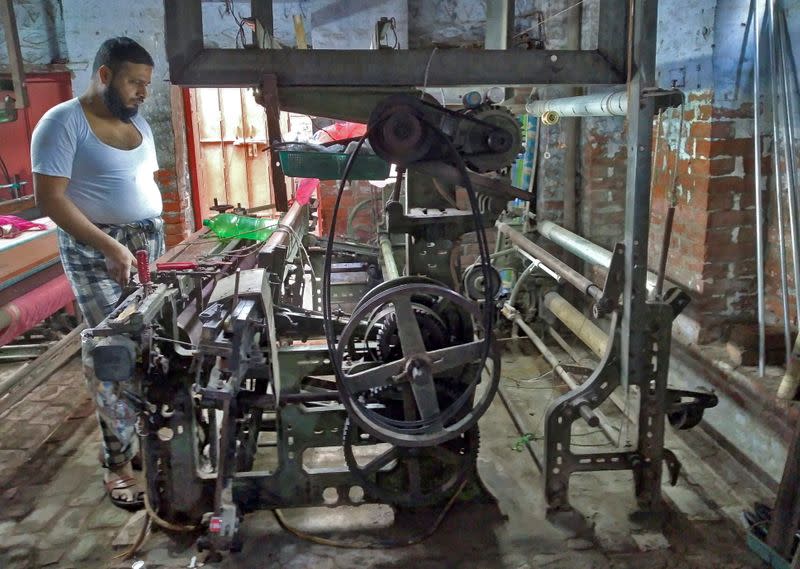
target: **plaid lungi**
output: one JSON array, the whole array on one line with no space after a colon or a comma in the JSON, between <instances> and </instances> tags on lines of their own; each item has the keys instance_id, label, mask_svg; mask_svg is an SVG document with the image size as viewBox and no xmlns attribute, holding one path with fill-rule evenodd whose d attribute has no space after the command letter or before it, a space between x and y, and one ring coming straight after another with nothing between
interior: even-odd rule
<instances>
[{"instance_id":1,"label":"plaid lungi","mask_svg":"<svg viewBox=\"0 0 800 569\"><path fill-rule=\"evenodd\" d=\"M119 302L122 292L121 286L109 276L103 253L81 242L76 241L71 235L59 228L57 232L60 256L65 273L71 285L79 307L88 326L95 327L111 312ZM116 395L121 386L112 382L101 382L94 377L86 377L87 382L98 409L98 418L102 434L104 454L103 462L106 467L118 466L129 461L138 449L133 420L119 420L113 411L118 405L119 399ZM132 252L143 249L148 251L151 263L164 253L163 220L159 217L121 225L97 225L107 234L127 247Z\"/></svg>"}]
</instances>

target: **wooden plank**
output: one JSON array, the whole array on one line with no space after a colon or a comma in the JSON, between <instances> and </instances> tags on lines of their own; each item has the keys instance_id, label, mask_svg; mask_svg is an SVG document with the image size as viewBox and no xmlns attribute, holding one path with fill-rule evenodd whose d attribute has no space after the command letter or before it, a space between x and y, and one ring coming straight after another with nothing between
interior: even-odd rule
<instances>
[{"instance_id":1,"label":"wooden plank","mask_svg":"<svg viewBox=\"0 0 800 569\"><path fill-rule=\"evenodd\" d=\"M200 207L204 217L214 214L209 208L213 203L213 199L217 198L220 203L229 203L223 167L223 149L219 143L200 144L200 157L199 164L204 185L204 190L201 196L206 198L205 203L200 203Z\"/></svg>"},{"instance_id":2,"label":"wooden plank","mask_svg":"<svg viewBox=\"0 0 800 569\"><path fill-rule=\"evenodd\" d=\"M266 112L268 137L271 143L282 140L280 125L280 111L277 87L277 79L275 75L268 74L263 76L261 87L262 97L262 103ZM288 209L288 201L285 177L282 170L274 165L278 155L270 150L270 164L269 169L271 178L276 210L285 213Z\"/></svg>"},{"instance_id":3,"label":"wooden plank","mask_svg":"<svg viewBox=\"0 0 800 569\"><path fill-rule=\"evenodd\" d=\"M6 379L0 385L0 416L25 397L29 393L44 382L64 364L80 351L81 345L80 333L86 328L85 324L80 324L67 335L28 365L22 368Z\"/></svg>"},{"instance_id":4,"label":"wooden plank","mask_svg":"<svg viewBox=\"0 0 800 569\"><path fill-rule=\"evenodd\" d=\"M241 102L240 90L235 88L223 88L219 90L219 112L221 117L222 127L221 140L232 142L244 138L243 125L243 112Z\"/></svg>"},{"instance_id":5,"label":"wooden plank","mask_svg":"<svg viewBox=\"0 0 800 569\"><path fill-rule=\"evenodd\" d=\"M296 39L296 45L297 49L306 50L308 48L302 15L293 15L293 20Z\"/></svg>"},{"instance_id":6,"label":"wooden plank","mask_svg":"<svg viewBox=\"0 0 800 569\"><path fill-rule=\"evenodd\" d=\"M245 152L245 146L241 145L230 145L226 144L224 148L224 155L226 174L226 181L228 188L228 195L230 199L230 204L236 206L240 205L245 208L250 207L248 195L247 170Z\"/></svg>"},{"instance_id":7,"label":"wooden plank","mask_svg":"<svg viewBox=\"0 0 800 569\"><path fill-rule=\"evenodd\" d=\"M194 90L196 108L195 113L197 117L198 127L196 131L199 140L209 139L218 140L222 137L221 127L222 121L219 99L218 89L214 88L199 88Z\"/></svg>"},{"instance_id":8,"label":"wooden plank","mask_svg":"<svg viewBox=\"0 0 800 569\"><path fill-rule=\"evenodd\" d=\"M247 157L247 166L248 170L250 207L263 207L273 205L273 200L270 191L269 174L269 153L265 152L266 144L250 144L251 149ZM244 122L250 140L267 140L267 130L265 109L257 103L250 90L242 89L242 98Z\"/></svg>"}]
</instances>

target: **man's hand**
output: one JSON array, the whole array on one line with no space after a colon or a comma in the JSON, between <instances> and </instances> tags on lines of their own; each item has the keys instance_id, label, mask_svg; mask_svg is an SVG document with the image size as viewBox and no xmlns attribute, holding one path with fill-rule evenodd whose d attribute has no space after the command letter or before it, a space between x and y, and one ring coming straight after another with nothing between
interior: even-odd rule
<instances>
[{"instance_id":1,"label":"man's hand","mask_svg":"<svg viewBox=\"0 0 800 569\"><path fill-rule=\"evenodd\" d=\"M106 259L106 266L110 276L123 287L128 284L132 270L136 263L136 258L125 246L115 241L114 246L104 252Z\"/></svg>"}]
</instances>

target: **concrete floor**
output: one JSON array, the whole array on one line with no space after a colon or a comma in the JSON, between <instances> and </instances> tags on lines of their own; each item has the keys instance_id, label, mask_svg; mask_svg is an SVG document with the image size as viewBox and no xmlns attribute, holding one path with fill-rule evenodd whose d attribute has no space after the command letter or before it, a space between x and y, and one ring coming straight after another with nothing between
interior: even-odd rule
<instances>
[{"instance_id":1,"label":"concrete floor","mask_svg":"<svg viewBox=\"0 0 800 569\"><path fill-rule=\"evenodd\" d=\"M249 515L243 520L244 550L205 567L346 569L435 568L548 569L571 568L729 568L760 567L758 560L747 551L736 520L752 500L770 498L717 447L697 433L681 439L670 431L667 444L681 459L685 468L676 488L665 487L666 508L657 520L640 521L636 515L631 474L622 472L573 476L571 502L595 523L595 537L590 540L576 538L546 521L541 476L530 454L511 449L520 435L498 397L481 422L481 448L477 470L498 504L456 503L434 535L419 545L389 550L341 549L309 543L281 530L270 511ZM94 417L82 383L79 361L74 360L0 420L0 569L52 566L60 568L131 568L132 562L112 559L138 534L142 519L115 508L104 498L97 460L99 445ZM395 516L389 508L381 506L285 512L290 523L300 529L350 543L373 539L406 539L428 529L439 510ZM504 358L503 387L510 402L526 422L540 457L543 410L552 398L562 392L540 359L518 350L510 350ZM196 554L191 538L170 539L162 533L152 533L137 556L150 569L188 567ZM595 432L575 430L575 444L609 444ZM620 441L631 438L617 409L605 409L614 424L623 425Z\"/></svg>"}]
</instances>

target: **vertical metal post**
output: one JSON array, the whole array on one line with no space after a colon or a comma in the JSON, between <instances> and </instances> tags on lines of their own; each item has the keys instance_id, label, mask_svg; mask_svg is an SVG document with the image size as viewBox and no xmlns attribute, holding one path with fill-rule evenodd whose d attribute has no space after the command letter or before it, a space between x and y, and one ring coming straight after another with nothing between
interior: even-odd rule
<instances>
[{"instance_id":1,"label":"vertical metal post","mask_svg":"<svg viewBox=\"0 0 800 569\"><path fill-rule=\"evenodd\" d=\"M773 179L775 188L779 259L785 350L787 362L792 349L792 345L789 318L787 266L786 261L783 205L783 185L780 167L779 146L780 129L778 120L780 116L779 87L777 73L777 52L775 38L774 0L768 0L769 12L769 25L768 29L769 39L772 110L773 138Z\"/></svg>"},{"instance_id":2,"label":"vertical metal post","mask_svg":"<svg viewBox=\"0 0 800 569\"><path fill-rule=\"evenodd\" d=\"M203 48L203 32L201 2L192 0L186 1L164 0L165 46L169 68L170 80L174 85L181 85L183 76L189 64Z\"/></svg>"},{"instance_id":3,"label":"vertical metal post","mask_svg":"<svg viewBox=\"0 0 800 569\"><path fill-rule=\"evenodd\" d=\"M623 315L621 335L621 382L626 389L637 384L640 393L639 428L636 458L633 464L637 502L644 511L658 511L661 507L661 485L665 421L664 417L671 328L671 309L661 302L647 303L647 264L652 164L652 127L655 106L652 97L643 97L644 90L655 86L655 61L657 16L658 0L638 0L634 3L631 68L634 72L628 87L628 162L625 219L625 273Z\"/></svg>"},{"instance_id":4,"label":"vertical metal post","mask_svg":"<svg viewBox=\"0 0 800 569\"><path fill-rule=\"evenodd\" d=\"M754 60L753 67L754 79L753 83L754 107L754 167L755 189L756 237L757 279L757 292L759 339L759 375L763 378L765 371L766 351L765 340L766 336L765 323L764 245L763 243L764 219L761 172L761 145L759 124L760 94L760 34L761 20L759 16L760 0L752 0L754 4L754 18L753 22L754 36Z\"/></svg>"},{"instance_id":5,"label":"vertical metal post","mask_svg":"<svg viewBox=\"0 0 800 569\"><path fill-rule=\"evenodd\" d=\"M796 325L800 326L800 236L798 224L798 198L796 194L795 175L796 176L794 130L793 99L789 79L789 69L787 65L787 53L791 55L790 47L787 42L788 30L785 19L785 12L782 12L778 24L778 29L780 64L779 74L782 78L786 124L786 137L784 147L784 160L787 171L787 183L789 198L789 211L794 288L795 292Z\"/></svg>"},{"instance_id":6,"label":"vertical metal post","mask_svg":"<svg viewBox=\"0 0 800 569\"><path fill-rule=\"evenodd\" d=\"M647 270L648 236L650 220L650 204L652 125L654 114L654 102L652 97L642 97L642 90L655 86L655 55L656 43L652 39L655 35L657 20L657 0L636 0L635 5L632 58L634 73L628 88L628 147L625 216L625 277L621 345L622 386L626 387L630 384L640 385L646 381L650 364L646 355L650 349L646 344L647 310Z\"/></svg>"},{"instance_id":7,"label":"vertical metal post","mask_svg":"<svg viewBox=\"0 0 800 569\"><path fill-rule=\"evenodd\" d=\"M3 29L8 50L10 69L14 88L15 106L16 109L22 109L28 107L28 99L27 90L25 84L25 75L13 5L13 0L0 0L0 20L3 24Z\"/></svg>"}]
</instances>

